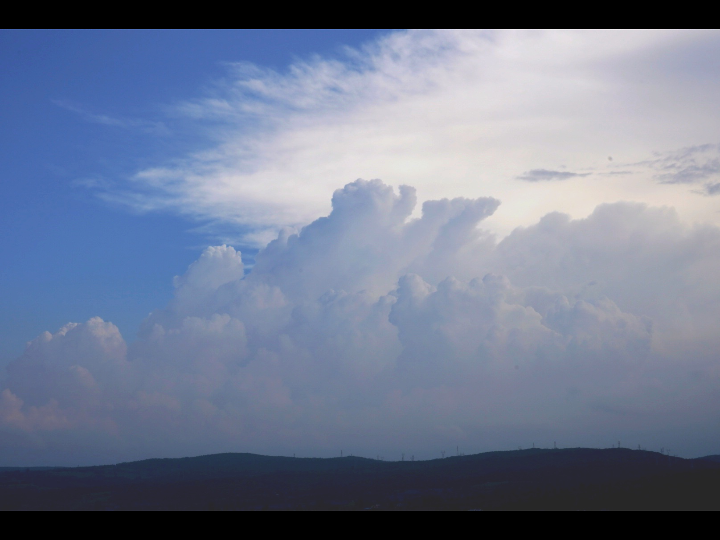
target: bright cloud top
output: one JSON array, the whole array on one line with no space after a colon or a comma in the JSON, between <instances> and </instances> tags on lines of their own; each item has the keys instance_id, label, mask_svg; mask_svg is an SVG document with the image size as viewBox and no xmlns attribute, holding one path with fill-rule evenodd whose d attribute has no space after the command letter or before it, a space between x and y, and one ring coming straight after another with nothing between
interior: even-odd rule
<instances>
[{"instance_id":1,"label":"bright cloud top","mask_svg":"<svg viewBox=\"0 0 720 540\"><path fill-rule=\"evenodd\" d=\"M469 451L547 444L605 446L617 440L693 454L716 451L720 339L715 327L720 314L720 228L683 225L673 210L626 203L600 205L584 220L552 212L530 227L517 229L500 242L477 226L502 209L494 198L429 200L415 219L416 189L358 180L334 192L330 214L297 231L285 229L259 253L253 270L246 275L240 253L228 246L209 247L175 282L175 297L169 305L152 313L143 323L137 340L128 346L114 325L97 318L37 337L7 370L0 391L0 457L4 463L33 461L69 463L228 451L333 455L339 448L368 457L408 451L426 459L458 444Z\"/></svg>"},{"instance_id":2,"label":"bright cloud top","mask_svg":"<svg viewBox=\"0 0 720 540\"><path fill-rule=\"evenodd\" d=\"M358 50L348 49L340 59L313 58L297 62L281 73L248 64L231 64L228 77L214 85L204 97L176 105L172 111L208 134L203 149L169 163L139 171L130 181L102 191L102 196L144 210L172 210L207 223L204 230L227 233L228 223L245 231L235 242L264 246L284 226L302 226L328 211L327 195L340 183L364 177L416 185L425 199L492 196L504 201L505 211L488 220L487 227L504 235L519 225L528 226L550 211L562 211L578 218L588 216L598 203L635 200L654 205L672 204L685 219L717 222L716 202L697 193L715 194L720 183L716 155L693 167L679 150L717 144L720 109L716 96L720 93L720 34L716 32L421 32L395 32ZM683 161L670 169L653 158L655 152Z\"/></svg>"}]
</instances>

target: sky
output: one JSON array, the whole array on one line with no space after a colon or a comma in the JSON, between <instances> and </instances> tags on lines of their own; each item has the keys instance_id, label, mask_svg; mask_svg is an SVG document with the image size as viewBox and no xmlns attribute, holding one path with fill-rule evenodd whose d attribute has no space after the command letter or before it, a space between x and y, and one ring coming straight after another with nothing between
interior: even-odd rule
<instances>
[{"instance_id":1,"label":"sky","mask_svg":"<svg viewBox=\"0 0 720 540\"><path fill-rule=\"evenodd\" d=\"M692 457L720 452L720 227L720 32L700 31L0 31L0 187L0 465L76 465L232 451L332 457L340 452L397 459L404 452L427 460L459 445L466 453L531 446L639 446Z\"/></svg>"}]
</instances>

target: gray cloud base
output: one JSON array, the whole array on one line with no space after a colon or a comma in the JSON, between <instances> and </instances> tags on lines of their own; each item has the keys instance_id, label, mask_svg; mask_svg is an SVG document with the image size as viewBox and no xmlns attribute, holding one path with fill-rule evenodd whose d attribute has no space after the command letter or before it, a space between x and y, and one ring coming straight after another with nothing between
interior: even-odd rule
<instances>
[{"instance_id":1,"label":"gray cloud base","mask_svg":"<svg viewBox=\"0 0 720 540\"><path fill-rule=\"evenodd\" d=\"M601 205L587 219L573 220L562 214L548 214L534 226L518 229L499 243L477 225L497 210L500 201L490 198L427 201L419 219L410 218L416 203L415 189L403 185L397 192L381 182L357 180L334 193L331 213L298 231L286 230L258 254L255 267L246 276L240 253L228 246L209 247L175 282L174 300L145 319L136 341L128 346L114 325L97 318L37 337L7 370L0 390L0 460L4 463L73 464L227 451L332 456L341 448L361 456L405 452L427 459L457 445L472 451L545 444L604 446L618 440L693 454L716 452L719 369L716 324L720 309L720 231L714 227L685 227L671 209L627 203Z\"/></svg>"},{"instance_id":2,"label":"gray cloud base","mask_svg":"<svg viewBox=\"0 0 720 540\"><path fill-rule=\"evenodd\" d=\"M655 181L665 184L697 184L704 183L703 187L699 192L705 195L714 195L718 193L720 184L712 181L720 178L720 144L704 144L679 149L674 151L656 153L656 158L640 163L650 167L654 172Z\"/></svg>"}]
</instances>

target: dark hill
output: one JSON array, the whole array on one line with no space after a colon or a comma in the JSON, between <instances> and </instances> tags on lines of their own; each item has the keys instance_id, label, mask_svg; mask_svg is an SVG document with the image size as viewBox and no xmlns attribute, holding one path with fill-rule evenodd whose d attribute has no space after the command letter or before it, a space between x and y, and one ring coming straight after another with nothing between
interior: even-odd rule
<instances>
[{"instance_id":1,"label":"dark hill","mask_svg":"<svg viewBox=\"0 0 720 540\"><path fill-rule=\"evenodd\" d=\"M368 509L720 509L720 464L710 459L686 460L646 451L622 449L573 449L555 450L533 449L505 452L494 452L426 461L387 462L355 457L325 459L273 457L250 454L221 454L179 459L154 459L108 466L40 470L24 469L0 471L0 509Z\"/></svg>"}]
</instances>

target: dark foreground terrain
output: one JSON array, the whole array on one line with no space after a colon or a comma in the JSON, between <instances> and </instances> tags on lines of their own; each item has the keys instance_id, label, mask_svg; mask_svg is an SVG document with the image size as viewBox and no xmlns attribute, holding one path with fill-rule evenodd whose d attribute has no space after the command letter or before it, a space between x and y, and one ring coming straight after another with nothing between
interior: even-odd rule
<instances>
[{"instance_id":1,"label":"dark foreground terrain","mask_svg":"<svg viewBox=\"0 0 720 540\"><path fill-rule=\"evenodd\" d=\"M180 459L157 459L106 466L50 469L0 469L0 510L268 510L403 510L626 509L720 509L720 457L685 460L647 451L622 449L575 449L553 450L536 449L505 452L495 452L427 461L388 462L354 457L326 459L273 457L249 454L222 454Z\"/></svg>"}]
</instances>

